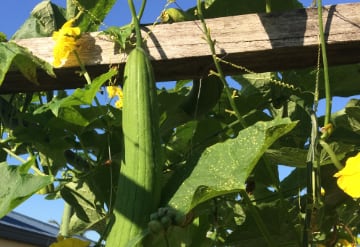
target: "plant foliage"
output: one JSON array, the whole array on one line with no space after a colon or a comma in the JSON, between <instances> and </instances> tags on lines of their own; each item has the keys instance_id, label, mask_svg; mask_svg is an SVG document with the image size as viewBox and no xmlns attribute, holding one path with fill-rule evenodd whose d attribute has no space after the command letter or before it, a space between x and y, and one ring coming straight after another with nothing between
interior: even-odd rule
<instances>
[{"instance_id":1,"label":"plant foliage","mask_svg":"<svg viewBox=\"0 0 360 247\"><path fill-rule=\"evenodd\" d=\"M163 161L161 172L161 186L155 194L160 194L159 208L144 220L150 224L126 246L304 246L304 240L316 246L333 246L345 243L355 243L360 230L359 203L339 189L333 176L336 172L335 160L342 164L360 151L360 101L352 97L343 109L331 115L331 127L326 138L319 145L320 129L315 128L316 138L312 139L315 123L312 119L317 90L320 100L325 97L322 69L309 68L286 71L240 74L225 78L230 82L224 85L221 77L213 73L200 79L184 78L172 86L157 89L157 105L160 116L160 126L152 126L160 132L161 150L157 154ZM128 179L120 172L125 156L124 139L127 133L122 127L122 109L118 109L104 94L106 84L120 84L117 69L110 69L82 89L31 93L24 92L10 95L0 95L1 138L0 189L0 217L4 216L35 193L45 194L47 199L62 198L72 209L64 235L80 234L88 230L95 230L101 235L99 246L112 230L112 215L118 190L118 180ZM83 32L97 30L116 1L101 0L93 1L71 0L65 9L47 1L43 1L33 9L29 18L15 34L13 39L49 36L67 20L77 16L77 24ZM18 69L30 82L37 83L36 70L41 69L55 77L51 65L35 57L28 50L4 39L0 43L0 86L9 70ZM268 1L204 0L201 5L204 17L209 18L267 11ZM359 64L329 67L330 83L332 96L354 97L360 93L359 81ZM131 44L134 22L122 27L112 27L104 32L117 41L122 49ZM303 7L297 0L285 1L272 1L271 11L284 11ZM195 6L187 10L167 12L183 15L170 16L172 21L200 18ZM315 185L318 192L309 190L309 179L315 171L319 179ZM133 181L127 181L139 191L145 188ZM321 127L325 120L319 113L316 119ZM128 206L136 208L138 202L128 201ZM14 158L20 160L20 164L12 165ZM291 171L284 175L284 166ZM314 86L317 79L320 84L318 89ZM314 159L309 159L309 152L315 155ZM310 170L310 163L317 168ZM326 192L320 194L320 187Z\"/></svg>"}]
</instances>

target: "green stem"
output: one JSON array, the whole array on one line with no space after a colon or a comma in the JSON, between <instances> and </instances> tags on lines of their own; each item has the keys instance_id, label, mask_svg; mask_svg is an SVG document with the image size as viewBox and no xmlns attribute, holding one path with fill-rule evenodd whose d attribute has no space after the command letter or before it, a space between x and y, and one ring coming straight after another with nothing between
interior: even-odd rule
<instances>
[{"instance_id":1,"label":"green stem","mask_svg":"<svg viewBox=\"0 0 360 247\"><path fill-rule=\"evenodd\" d=\"M78 62L81 70L81 73L84 77L88 85L90 85L92 82L91 78L89 74L81 60L76 50L73 51ZM99 101L95 95L95 98L94 98L96 106L101 106L100 102Z\"/></svg>"},{"instance_id":2,"label":"green stem","mask_svg":"<svg viewBox=\"0 0 360 247\"><path fill-rule=\"evenodd\" d=\"M321 48L323 64L324 74L325 90L326 104L325 115L324 126L330 122L331 110L332 101L330 87L329 79L328 66L326 48L323 26L322 9L322 0L318 0L317 6L318 10L318 15L319 31Z\"/></svg>"},{"instance_id":3,"label":"green stem","mask_svg":"<svg viewBox=\"0 0 360 247\"><path fill-rule=\"evenodd\" d=\"M147 0L143 0L140 8L139 13L137 17L139 21L139 23L141 19L146 5Z\"/></svg>"},{"instance_id":4,"label":"green stem","mask_svg":"<svg viewBox=\"0 0 360 247\"><path fill-rule=\"evenodd\" d=\"M88 85L89 85L93 82L92 81L89 74L86 69L79 56L76 50L74 50L73 53L74 53L77 60L79 64L81 71L81 72L84 76Z\"/></svg>"},{"instance_id":5,"label":"green stem","mask_svg":"<svg viewBox=\"0 0 360 247\"><path fill-rule=\"evenodd\" d=\"M266 13L270 13L271 11L271 0L266 0Z\"/></svg>"},{"instance_id":6,"label":"green stem","mask_svg":"<svg viewBox=\"0 0 360 247\"><path fill-rule=\"evenodd\" d=\"M206 36L206 40L209 45L213 60L217 71L216 75L219 77L222 82L224 86L225 92L229 101L231 107L235 115L244 129L248 126L238 110L235 102L232 96L232 93L225 78L225 76L222 69L216 54L215 47L215 43L212 39L210 34L210 30L208 29L202 12L201 1L202 0L197 0L197 14L202 24L203 31Z\"/></svg>"},{"instance_id":7,"label":"green stem","mask_svg":"<svg viewBox=\"0 0 360 247\"><path fill-rule=\"evenodd\" d=\"M256 208L252 203L246 191L241 189L240 194L244 201L246 205L248 205L250 212L250 213L258 227L269 247L275 247L276 245L273 241L271 236L259 213Z\"/></svg>"},{"instance_id":8,"label":"green stem","mask_svg":"<svg viewBox=\"0 0 360 247\"><path fill-rule=\"evenodd\" d=\"M69 235L69 227L72 210L72 208L69 204L65 202L64 207L63 215L62 216L62 220L60 228L60 235L64 237L68 237Z\"/></svg>"},{"instance_id":9,"label":"green stem","mask_svg":"<svg viewBox=\"0 0 360 247\"><path fill-rule=\"evenodd\" d=\"M12 151L11 150L4 147L5 148L2 148L6 153L19 161L23 163L27 162L26 161L26 160L17 155Z\"/></svg>"},{"instance_id":10,"label":"green stem","mask_svg":"<svg viewBox=\"0 0 360 247\"><path fill-rule=\"evenodd\" d=\"M322 147L328 154L329 155L331 160L334 164L337 169L340 170L344 168L342 164L339 161L336 156L336 155L332 149L325 141L321 140L319 140L319 143Z\"/></svg>"},{"instance_id":11,"label":"green stem","mask_svg":"<svg viewBox=\"0 0 360 247\"><path fill-rule=\"evenodd\" d=\"M136 37L136 47L142 47L142 42L140 26L139 19L136 14L136 10L134 5L133 0L128 0L128 2L132 16L132 21L134 25ZM142 8L141 8L139 16L142 15L143 10L146 2L146 0L143 0L142 3Z\"/></svg>"}]
</instances>

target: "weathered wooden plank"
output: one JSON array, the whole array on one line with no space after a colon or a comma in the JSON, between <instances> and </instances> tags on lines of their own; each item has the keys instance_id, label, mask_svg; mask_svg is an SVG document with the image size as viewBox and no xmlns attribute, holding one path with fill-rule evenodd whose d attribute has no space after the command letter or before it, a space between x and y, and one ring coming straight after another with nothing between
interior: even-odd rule
<instances>
[{"instance_id":1,"label":"weathered wooden plank","mask_svg":"<svg viewBox=\"0 0 360 247\"><path fill-rule=\"evenodd\" d=\"M310 8L281 13L261 14L250 14L212 19L208 19L207 23L211 30L212 37L216 40L218 54L227 60L258 72L269 71L275 71L316 66L318 43L318 28L317 9ZM203 38L203 34L198 21L192 21L179 23L143 26L144 35L147 39L147 48L152 58L157 81L163 81L198 77L207 74L212 65L212 61L208 45ZM323 14L328 52L329 65L359 63L360 59L360 3L325 6ZM78 42L78 51L82 60L86 65L92 76L96 76L108 69L110 65L119 65L121 71L126 60L126 53L120 51L114 42L107 37L96 33L84 34ZM9 73L0 89L0 93L27 91L38 91L81 87L84 83L84 79L74 73L78 68L75 58L71 57L63 68L56 70L57 78L53 79L39 71L40 86L33 85L16 72ZM53 42L51 38L38 38L34 39L18 40L17 43L31 50L34 54L48 61L52 61L52 50ZM224 66L227 74L242 73L238 69Z\"/></svg>"}]
</instances>

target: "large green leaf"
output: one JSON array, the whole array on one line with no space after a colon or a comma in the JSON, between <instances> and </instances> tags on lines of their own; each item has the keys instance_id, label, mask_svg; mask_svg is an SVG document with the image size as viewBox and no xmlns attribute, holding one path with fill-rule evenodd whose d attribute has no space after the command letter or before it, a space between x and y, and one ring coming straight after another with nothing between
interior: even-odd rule
<instances>
[{"instance_id":1,"label":"large green leaf","mask_svg":"<svg viewBox=\"0 0 360 247\"><path fill-rule=\"evenodd\" d=\"M52 1L41 1L32 11L30 16L21 27L13 36L12 39L22 39L38 37L46 37L50 36L56 30L60 28L65 21L64 14L64 10L51 2Z\"/></svg>"},{"instance_id":2,"label":"large green leaf","mask_svg":"<svg viewBox=\"0 0 360 247\"><path fill-rule=\"evenodd\" d=\"M201 156L196 166L188 178L182 184L169 202L169 205L182 212L186 212L191 209L211 198L229 193L238 191L245 188L245 181L263 154L269 146L279 138L293 129L297 123L287 119L278 119L268 122L259 122L252 126L242 130L236 138L228 140L223 143L219 143L212 146L205 150Z\"/></svg>"},{"instance_id":3,"label":"large green leaf","mask_svg":"<svg viewBox=\"0 0 360 247\"><path fill-rule=\"evenodd\" d=\"M24 76L26 78L33 83L38 84L37 77L37 69L40 68L42 69L51 76L56 77L50 64L38 58L33 55L26 49L14 43L10 42L0 42L0 87L5 77L6 73L10 70L12 66L21 72Z\"/></svg>"},{"instance_id":4,"label":"large green leaf","mask_svg":"<svg viewBox=\"0 0 360 247\"><path fill-rule=\"evenodd\" d=\"M358 94L360 93L360 85L359 81L360 71L360 64L352 64L348 65L331 66L328 68L331 87L331 92L332 96L337 96L346 97ZM315 68L309 69L303 69L287 71L282 73L283 77L282 78L285 82L294 84L302 88L304 93L305 91L313 92L314 90L316 76L317 72ZM322 98L325 96L323 71L321 68L319 81L320 81L319 87L320 93L319 97Z\"/></svg>"},{"instance_id":5,"label":"large green leaf","mask_svg":"<svg viewBox=\"0 0 360 247\"><path fill-rule=\"evenodd\" d=\"M19 166L15 166L9 165L5 162L0 162L0 174L1 178L0 189L0 219L27 199L32 195L41 189L53 182L53 176L45 176L35 175L28 173L31 166L35 164L35 159L33 158Z\"/></svg>"}]
</instances>

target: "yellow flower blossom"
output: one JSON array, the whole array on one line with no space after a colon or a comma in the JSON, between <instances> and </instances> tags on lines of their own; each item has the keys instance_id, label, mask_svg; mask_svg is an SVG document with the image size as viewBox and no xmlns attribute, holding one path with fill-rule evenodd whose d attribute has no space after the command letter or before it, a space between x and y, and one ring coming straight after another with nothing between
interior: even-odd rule
<instances>
[{"instance_id":1,"label":"yellow flower blossom","mask_svg":"<svg viewBox=\"0 0 360 247\"><path fill-rule=\"evenodd\" d=\"M81 31L79 27L72 27L75 20L76 19L71 19L65 23L61 28L59 31L55 31L52 36L52 37L55 41L55 45L53 50L53 54L54 58L53 65L55 67L61 67L66 61L70 53L75 49L76 45L76 40L79 35L80 35Z\"/></svg>"},{"instance_id":2,"label":"yellow flower blossom","mask_svg":"<svg viewBox=\"0 0 360 247\"><path fill-rule=\"evenodd\" d=\"M119 109L121 109L123 106L123 101L121 100L117 100L115 103L115 107Z\"/></svg>"},{"instance_id":3,"label":"yellow flower blossom","mask_svg":"<svg viewBox=\"0 0 360 247\"><path fill-rule=\"evenodd\" d=\"M345 167L334 175L334 177L337 177L337 183L338 185L345 193L354 198L360 198L360 153L357 154L357 155L348 159L347 159Z\"/></svg>"},{"instance_id":4,"label":"yellow flower blossom","mask_svg":"<svg viewBox=\"0 0 360 247\"><path fill-rule=\"evenodd\" d=\"M60 238L59 237L58 242L52 244L48 247L88 247L90 243L89 241L85 241L75 238L68 238L64 239Z\"/></svg>"},{"instance_id":5,"label":"yellow flower blossom","mask_svg":"<svg viewBox=\"0 0 360 247\"><path fill-rule=\"evenodd\" d=\"M107 86L106 88L108 95L109 98L113 98L119 94L121 90L121 88L111 85L113 86Z\"/></svg>"},{"instance_id":6,"label":"yellow flower blossom","mask_svg":"<svg viewBox=\"0 0 360 247\"><path fill-rule=\"evenodd\" d=\"M106 88L108 95L108 97L111 98L117 97L119 98L115 103L115 107L121 109L123 106L123 92L121 88L117 86L110 86L106 87Z\"/></svg>"},{"instance_id":7,"label":"yellow flower blossom","mask_svg":"<svg viewBox=\"0 0 360 247\"><path fill-rule=\"evenodd\" d=\"M336 246L347 247L352 247L356 245L351 243L345 239L339 239Z\"/></svg>"}]
</instances>

